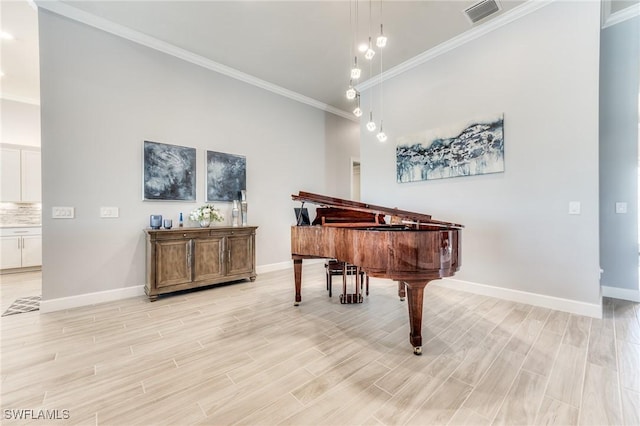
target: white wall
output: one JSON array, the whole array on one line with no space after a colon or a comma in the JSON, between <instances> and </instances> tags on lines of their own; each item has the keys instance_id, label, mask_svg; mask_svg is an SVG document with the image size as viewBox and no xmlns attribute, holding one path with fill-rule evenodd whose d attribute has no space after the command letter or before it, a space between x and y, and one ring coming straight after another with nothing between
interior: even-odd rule
<instances>
[{"instance_id":1,"label":"white wall","mask_svg":"<svg viewBox=\"0 0 640 426\"><path fill-rule=\"evenodd\" d=\"M501 294L510 293L533 303L599 315L598 214L598 94L599 2L555 2L539 10L400 75L384 83L384 122L389 141L382 145L365 128L361 129L362 189L364 201L431 214L437 219L465 224L462 242L462 267L455 279L492 286ZM395 137L463 122L486 113L504 113L505 155L505 173L398 184L395 173ZM582 215L567 215L569 201L581 201ZM375 106L379 88L372 88L364 94L362 102L366 106L372 90Z\"/></svg>"},{"instance_id":2,"label":"white wall","mask_svg":"<svg viewBox=\"0 0 640 426\"><path fill-rule=\"evenodd\" d=\"M35 146L39 147L41 143L40 136L41 127L40 120L40 108L38 105L30 104L4 99L0 99L0 118L1 138L0 142L8 144Z\"/></svg>"},{"instance_id":3,"label":"white wall","mask_svg":"<svg viewBox=\"0 0 640 426\"><path fill-rule=\"evenodd\" d=\"M247 188L250 224L257 225L257 263L259 267L290 261L290 225L295 223L290 195L301 189L322 193L325 189L325 135L328 129L324 112L243 83L51 13L40 10L43 182L43 299L48 300L138 286L144 284L145 254L143 230L148 224L150 213L177 219L178 212L187 212L204 201L204 173L205 149L243 155L247 157ZM141 202L142 144L144 140L195 147L198 155L197 203ZM51 206L75 206L76 218L72 220L50 219ZM99 219L99 206L116 206L120 208L120 219ZM216 203L229 213L231 206ZM343 119L331 118L335 123Z\"/></svg>"},{"instance_id":4,"label":"white wall","mask_svg":"<svg viewBox=\"0 0 640 426\"><path fill-rule=\"evenodd\" d=\"M640 300L638 272L638 100L640 69L640 16L602 30L601 39L600 114L600 206L601 264L604 271L601 285L635 291L635 299ZM627 214L615 214L615 202L627 202Z\"/></svg>"}]
</instances>

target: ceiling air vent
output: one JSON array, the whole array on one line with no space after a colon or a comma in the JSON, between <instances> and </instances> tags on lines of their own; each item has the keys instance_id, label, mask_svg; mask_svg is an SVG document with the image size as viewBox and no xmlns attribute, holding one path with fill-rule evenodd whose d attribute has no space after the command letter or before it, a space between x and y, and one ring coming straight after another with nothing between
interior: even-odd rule
<instances>
[{"instance_id":1,"label":"ceiling air vent","mask_svg":"<svg viewBox=\"0 0 640 426\"><path fill-rule=\"evenodd\" d=\"M469 19L474 24L483 19L499 11L500 7L496 0L483 0L475 4L464 10L465 13Z\"/></svg>"}]
</instances>

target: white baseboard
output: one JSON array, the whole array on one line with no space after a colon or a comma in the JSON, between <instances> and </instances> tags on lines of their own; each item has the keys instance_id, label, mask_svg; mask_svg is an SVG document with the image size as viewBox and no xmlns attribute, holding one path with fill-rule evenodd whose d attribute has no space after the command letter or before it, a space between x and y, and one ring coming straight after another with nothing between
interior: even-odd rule
<instances>
[{"instance_id":1,"label":"white baseboard","mask_svg":"<svg viewBox=\"0 0 640 426\"><path fill-rule=\"evenodd\" d=\"M293 264L291 260L282 262L264 265L258 265L256 268L256 272L258 275L260 274L277 271L286 269L291 268Z\"/></svg>"},{"instance_id":2,"label":"white baseboard","mask_svg":"<svg viewBox=\"0 0 640 426\"><path fill-rule=\"evenodd\" d=\"M293 260L288 260L288 261L271 264L257 266L256 269L257 274L272 272L282 270L289 269L293 268ZM314 264L323 262L327 259L321 258L317 259L304 259L303 264L304 265Z\"/></svg>"},{"instance_id":3,"label":"white baseboard","mask_svg":"<svg viewBox=\"0 0 640 426\"><path fill-rule=\"evenodd\" d=\"M454 289L497 298L561 311L596 318L602 318L602 308L601 304L591 304L577 301L521 291L512 289L504 288L447 278L442 280L434 281L433 285Z\"/></svg>"},{"instance_id":4,"label":"white baseboard","mask_svg":"<svg viewBox=\"0 0 640 426\"><path fill-rule=\"evenodd\" d=\"M614 287L605 286L601 286L602 292L602 296L617 299L625 300L635 302L640 302L640 290L629 289Z\"/></svg>"},{"instance_id":5,"label":"white baseboard","mask_svg":"<svg viewBox=\"0 0 640 426\"><path fill-rule=\"evenodd\" d=\"M40 303L40 312L46 313L84 306L124 299L144 295L144 286L140 285L118 289L91 293L42 301Z\"/></svg>"},{"instance_id":6,"label":"white baseboard","mask_svg":"<svg viewBox=\"0 0 640 426\"><path fill-rule=\"evenodd\" d=\"M42 300L40 303L40 311L44 313L57 311L107 302L134 297L136 297L144 295L144 286L140 285L118 289L91 293L49 300ZM261 274L271 272L288 269L292 269L293 263L290 259L289 261L257 266L256 269L257 274ZM310 264L324 262L324 259L305 259L304 264Z\"/></svg>"}]
</instances>

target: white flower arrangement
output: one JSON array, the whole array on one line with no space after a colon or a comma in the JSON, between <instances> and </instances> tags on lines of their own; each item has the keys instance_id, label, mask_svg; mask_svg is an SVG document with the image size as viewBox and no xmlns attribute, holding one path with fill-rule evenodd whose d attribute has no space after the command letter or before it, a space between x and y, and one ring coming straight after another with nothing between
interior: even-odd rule
<instances>
[{"instance_id":1,"label":"white flower arrangement","mask_svg":"<svg viewBox=\"0 0 640 426\"><path fill-rule=\"evenodd\" d=\"M201 221L220 222L224 221L224 217L222 213L211 204L206 204L202 206L195 209L190 212L189 218L194 221Z\"/></svg>"}]
</instances>

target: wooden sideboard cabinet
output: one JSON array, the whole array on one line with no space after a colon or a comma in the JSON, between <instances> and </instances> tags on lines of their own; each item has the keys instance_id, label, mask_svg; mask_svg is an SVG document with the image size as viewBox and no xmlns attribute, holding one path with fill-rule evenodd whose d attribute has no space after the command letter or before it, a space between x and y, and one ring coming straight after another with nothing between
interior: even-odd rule
<instances>
[{"instance_id":1,"label":"wooden sideboard cabinet","mask_svg":"<svg viewBox=\"0 0 640 426\"><path fill-rule=\"evenodd\" d=\"M151 301L155 301L159 295L184 290L248 278L252 281L256 280L255 259L255 235L257 227L248 226L238 227L229 227L215 226L208 228L176 228L168 230L163 229L155 230L146 228L146 275L145 292Z\"/></svg>"}]
</instances>

